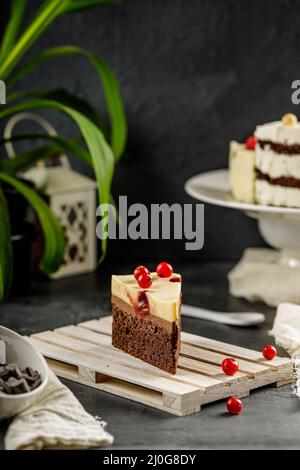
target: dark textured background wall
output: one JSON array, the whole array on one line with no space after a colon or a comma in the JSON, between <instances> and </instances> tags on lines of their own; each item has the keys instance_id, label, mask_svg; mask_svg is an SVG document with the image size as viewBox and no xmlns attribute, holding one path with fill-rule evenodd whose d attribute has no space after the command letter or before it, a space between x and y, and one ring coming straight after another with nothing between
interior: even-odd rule
<instances>
[{"instance_id":1,"label":"dark textured background wall","mask_svg":"<svg viewBox=\"0 0 300 470\"><path fill-rule=\"evenodd\" d=\"M32 50L32 56L45 47L67 44L75 44L91 50L108 61L119 78L128 118L129 136L127 151L117 170L114 180L114 195L127 194L130 202L192 202L183 189L186 179L198 172L227 167L228 142L233 138L243 141L259 123L279 118L284 111L298 111L291 103L291 82L299 77L300 53L300 1L292 0L124 0L122 5L105 7L59 19ZM246 246L261 244L255 222L239 212L207 206L205 210L205 248L199 253L185 251L183 242L129 242L114 242L110 244L110 257L145 257L198 259L221 257L238 257ZM65 86L72 91L93 101L100 108L104 109L98 80L92 68L81 58L67 58L45 65L23 82L23 87L36 88ZM61 133L72 135L76 131L63 116L51 115L53 122ZM30 0L30 7L32 11L39 1ZM78 161L73 164L79 169Z\"/></svg>"}]
</instances>

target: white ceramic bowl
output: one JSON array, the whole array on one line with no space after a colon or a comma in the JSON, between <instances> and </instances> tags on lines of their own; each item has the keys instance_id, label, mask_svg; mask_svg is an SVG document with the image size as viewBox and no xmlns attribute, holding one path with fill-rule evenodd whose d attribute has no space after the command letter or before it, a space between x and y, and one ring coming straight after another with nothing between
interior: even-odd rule
<instances>
[{"instance_id":1,"label":"white ceramic bowl","mask_svg":"<svg viewBox=\"0 0 300 470\"><path fill-rule=\"evenodd\" d=\"M4 327L0 326L0 340L4 340L6 347L6 363L15 363L22 369L29 367L37 371L41 374L42 382L36 389L30 392L16 395L11 395L0 392L0 420L2 420L13 416L22 411L32 404L45 387L48 379L48 367L46 361L30 342L18 334Z\"/></svg>"}]
</instances>

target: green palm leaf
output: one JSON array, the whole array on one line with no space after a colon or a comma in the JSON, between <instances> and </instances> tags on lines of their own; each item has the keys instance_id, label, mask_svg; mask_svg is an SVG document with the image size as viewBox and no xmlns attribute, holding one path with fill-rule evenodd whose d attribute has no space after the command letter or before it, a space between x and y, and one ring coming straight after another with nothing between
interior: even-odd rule
<instances>
[{"instance_id":1,"label":"green palm leaf","mask_svg":"<svg viewBox=\"0 0 300 470\"><path fill-rule=\"evenodd\" d=\"M13 272L13 260L11 240L10 224L7 203L4 196L2 189L0 184L0 248L0 301L2 301L7 295L11 284Z\"/></svg>"},{"instance_id":2,"label":"green palm leaf","mask_svg":"<svg viewBox=\"0 0 300 470\"><path fill-rule=\"evenodd\" d=\"M0 171L15 176L19 173L25 171L35 164L39 161L48 158L48 159L52 158L57 157L62 153L59 147L55 145L51 146L44 146L29 150L17 155L14 159L2 160L0 162Z\"/></svg>"},{"instance_id":3,"label":"green palm leaf","mask_svg":"<svg viewBox=\"0 0 300 470\"><path fill-rule=\"evenodd\" d=\"M45 243L44 253L40 268L48 274L57 271L63 260L65 245L65 239L63 231L58 220L44 200L33 190L17 179L10 175L0 172L0 180L4 181L14 187L24 196L35 211L40 222L43 231Z\"/></svg>"},{"instance_id":4,"label":"green palm leaf","mask_svg":"<svg viewBox=\"0 0 300 470\"><path fill-rule=\"evenodd\" d=\"M72 108L78 111L83 114L91 120L99 127L106 136L108 136L108 134L103 123L100 115L94 107L90 103L83 99L78 97L66 90L61 88L56 88L45 91L19 91L12 93L7 96L7 102L11 103L20 101L25 98L27 99L32 98L37 98L57 101L64 105Z\"/></svg>"},{"instance_id":5,"label":"green palm leaf","mask_svg":"<svg viewBox=\"0 0 300 470\"><path fill-rule=\"evenodd\" d=\"M53 142L53 145L39 147L29 150L17 155L12 159L0 160L0 171L6 171L11 174L15 174L25 171L39 161L57 157L63 153L68 153L81 159L81 160L92 168L92 161L88 150L80 145L81 139L66 139L56 136L52 136L48 134L21 134L5 139L0 139L0 145L4 143L21 141L26 140L49 140Z\"/></svg>"},{"instance_id":6,"label":"green palm leaf","mask_svg":"<svg viewBox=\"0 0 300 470\"><path fill-rule=\"evenodd\" d=\"M117 161L121 156L125 147L127 136L127 126L125 113L117 80L114 74L108 65L101 59L81 48L74 46L62 46L46 50L34 59L18 68L13 76L7 82L7 86L10 87L28 73L44 62L57 57L80 54L84 56L93 66L96 70L100 78L111 122L111 136L110 140L113 151Z\"/></svg>"},{"instance_id":7,"label":"green palm leaf","mask_svg":"<svg viewBox=\"0 0 300 470\"><path fill-rule=\"evenodd\" d=\"M78 97L66 90L61 88L58 88L40 92L30 92L24 93L25 98L27 94L28 98L39 98L49 100L53 100L59 102L63 105L70 107L78 111L83 114L87 117L102 130L103 133L106 133L106 131L100 115L90 103L83 99Z\"/></svg>"},{"instance_id":8,"label":"green palm leaf","mask_svg":"<svg viewBox=\"0 0 300 470\"><path fill-rule=\"evenodd\" d=\"M14 45L16 41L17 35L23 19L24 14L27 4L27 0L11 0L11 11L10 18L7 25L6 30L3 37L0 52L1 61L8 54Z\"/></svg>"},{"instance_id":9,"label":"green palm leaf","mask_svg":"<svg viewBox=\"0 0 300 470\"><path fill-rule=\"evenodd\" d=\"M95 174L98 185L99 203L110 203L110 191L115 162L113 153L105 139L100 129L91 121L85 116L77 111L58 102L49 100L35 99L23 103L10 106L6 106L4 110L0 112L0 119L13 114L31 109L46 108L53 108L61 111L65 113L75 121L80 129L88 148L93 164ZM106 253L107 243L107 239L102 239L102 260Z\"/></svg>"},{"instance_id":10,"label":"green palm leaf","mask_svg":"<svg viewBox=\"0 0 300 470\"><path fill-rule=\"evenodd\" d=\"M53 22L56 18L65 13L79 11L106 4L115 3L114 1L104 0L44 0L33 19L22 35L6 57L0 66L0 76L2 79L6 79L18 63L24 56L33 44ZM21 0L15 0L17 4Z\"/></svg>"},{"instance_id":11,"label":"green palm leaf","mask_svg":"<svg viewBox=\"0 0 300 470\"><path fill-rule=\"evenodd\" d=\"M15 67L38 38L59 15L63 13L65 8L66 8L71 4L71 0L45 0L37 12L31 23L26 29L15 45L9 53L4 59L0 65L0 78L5 80Z\"/></svg>"}]
</instances>

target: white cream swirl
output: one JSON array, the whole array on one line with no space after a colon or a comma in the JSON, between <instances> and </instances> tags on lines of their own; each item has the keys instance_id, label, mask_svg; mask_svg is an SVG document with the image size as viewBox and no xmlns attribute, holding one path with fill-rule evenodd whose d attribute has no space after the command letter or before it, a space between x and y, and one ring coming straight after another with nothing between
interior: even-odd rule
<instances>
[{"instance_id":1,"label":"white cream swirl","mask_svg":"<svg viewBox=\"0 0 300 470\"><path fill-rule=\"evenodd\" d=\"M294 155L278 154L271 149L269 145L265 145L263 149L258 145L256 147L256 163L255 161L256 168L266 175L273 179L283 177L291 177L296 179L300 179L300 154Z\"/></svg>"},{"instance_id":2,"label":"white cream swirl","mask_svg":"<svg viewBox=\"0 0 300 470\"><path fill-rule=\"evenodd\" d=\"M270 141L274 143L278 143L288 145L300 145L300 122L292 126L288 126L284 125L282 121L274 121L276 122L267 123L256 127L255 136L257 140Z\"/></svg>"}]
</instances>

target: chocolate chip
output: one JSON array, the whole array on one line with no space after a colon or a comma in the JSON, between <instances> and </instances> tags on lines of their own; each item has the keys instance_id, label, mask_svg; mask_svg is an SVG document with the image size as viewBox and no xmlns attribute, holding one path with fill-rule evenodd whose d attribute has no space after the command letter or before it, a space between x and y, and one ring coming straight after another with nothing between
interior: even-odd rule
<instances>
[{"instance_id":1,"label":"chocolate chip","mask_svg":"<svg viewBox=\"0 0 300 470\"><path fill-rule=\"evenodd\" d=\"M41 376L38 371L34 370L30 367L26 367L24 370L20 371L19 367L13 363L8 364L0 364L0 391L1 391L7 394L17 394L26 393L37 388L42 382Z\"/></svg>"},{"instance_id":2,"label":"chocolate chip","mask_svg":"<svg viewBox=\"0 0 300 470\"><path fill-rule=\"evenodd\" d=\"M24 373L24 370L22 377L26 379L26 380L30 386L36 382L36 381L40 376L40 375L37 371L33 371L33 369L32 368L28 375L28 373Z\"/></svg>"},{"instance_id":3,"label":"chocolate chip","mask_svg":"<svg viewBox=\"0 0 300 470\"><path fill-rule=\"evenodd\" d=\"M16 364L12 363L11 364L7 364L6 369L11 375L11 377L18 379L22 378L22 374L19 368Z\"/></svg>"},{"instance_id":4,"label":"chocolate chip","mask_svg":"<svg viewBox=\"0 0 300 470\"><path fill-rule=\"evenodd\" d=\"M31 368L32 367L28 367L24 369L23 373L26 373L28 376L33 377L35 373L38 373Z\"/></svg>"},{"instance_id":5,"label":"chocolate chip","mask_svg":"<svg viewBox=\"0 0 300 470\"><path fill-rule=\"evenodd\" d=\"M35 389L41 384L42 380L40 375L39 373L35 380L30 386L30 389L33 390Z\"/></svg>"},{"instance_id":6,"label":"chocolate chip","mask_svg":"<svg viewBox=\"0 0 300 470\"><path fill-rule=\"evenodd\" d=\"M15 377L11 377L6 381L5 385L6 389L7 387L11 390L11 394L18 394L30 392L30 388L25 379L23 378L19 379L13 378Z\"/></svg>"}]
</instances>

